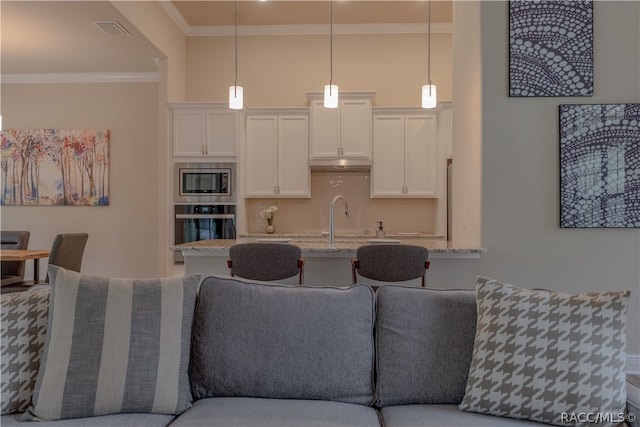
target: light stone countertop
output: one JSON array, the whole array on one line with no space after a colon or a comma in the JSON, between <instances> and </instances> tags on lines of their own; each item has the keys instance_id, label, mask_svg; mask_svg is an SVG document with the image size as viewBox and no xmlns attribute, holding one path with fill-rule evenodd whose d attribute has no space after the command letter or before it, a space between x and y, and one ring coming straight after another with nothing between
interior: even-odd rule
<instances>
[{"instance_id":1,"label":"light stone countertop","mask_svg":"<svg viewBox=\"0 0 640 427\"><path fill-rule=\"evenodd\" d=\"M329 246L327 237L320 237L320 235L263 235L249 235L235 239L224 239L196 241L172 246L171 250L182 251L185 256L193 255L204 256L219 256L226 255L230 247L239 243L255 242L259 240L266 241L284 241L299 246L305 255L330 256L337 256L354 255L358 247L367 244L377 244L366 241L376 236L352 235L342 235L336 236L335 244ZM406 235L388 234L386 238L391 243L401 243L422 246L426 248L433 254L448 254L471 255L475 258L486 252L485 248L458 242L446 241L437 236L429 235Z\"/></svg>"}]
</instances>

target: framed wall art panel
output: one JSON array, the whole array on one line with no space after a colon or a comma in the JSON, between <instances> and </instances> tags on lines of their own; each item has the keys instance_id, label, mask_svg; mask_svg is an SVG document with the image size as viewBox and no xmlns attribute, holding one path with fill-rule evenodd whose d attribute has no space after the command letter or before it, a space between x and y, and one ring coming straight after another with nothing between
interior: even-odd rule
<instances>
[{"instance_id":1,"label":"framed wall art panel","mask_svg":"<svg viewBox=\"0 0 640 427\"><path fill-rule=\"evenodd\" d=\"M0 205L57 205L96 206L109 204L109 129L8 129L1 132L1 172Z\"/></svg>"},{"instance_id":2,"label":"framed wall art panel","mask_svg":"<svg viewBox=\"0 0 640 427\"><path fill-rule=\"evenodd\" d=\"M640 103L635 103L623 104L560 105L560 226L564 228L640 228Z\"/></svg>"},{"instance_id":3,"label":"framed wall art panel","mask_svg":"<svg viewBox=\"0 0 640 427\"><path fill-rule=\"evenodd\" d=\"M509 5L509 97L536 97L593 96L593 0L510 0Z\"/></svg>"}]
</instances>

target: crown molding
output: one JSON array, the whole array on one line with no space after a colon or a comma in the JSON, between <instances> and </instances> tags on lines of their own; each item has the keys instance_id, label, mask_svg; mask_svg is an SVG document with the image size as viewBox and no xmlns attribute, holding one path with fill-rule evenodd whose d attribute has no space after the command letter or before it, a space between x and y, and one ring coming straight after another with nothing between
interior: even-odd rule
<instances>
[{"instance_id":1,"label":"crown molding","mask_svg":"<svg viewBox=\"0 0 640 427\"><path fill-rule=\"evenodd\" d=\"M0 79L1 84L51 84L68 83L72 84L85 83L155 83L159 82L159 74L156 72L120 72L108 73L47 73L37 74L1 74Z\"/></svg>"},{"instance_id":2,"label":"crown molding","mask_svg":"<svg viewBox=\"0 0 640 427\"><path fill-rule=\"evenodd\" d=\"M169 16L185 35L188 35L191 27L190 26L179 11L173 4L173 2L168 0L164 0L159 2L161 6Z\"/></svg>"}]
</instances>

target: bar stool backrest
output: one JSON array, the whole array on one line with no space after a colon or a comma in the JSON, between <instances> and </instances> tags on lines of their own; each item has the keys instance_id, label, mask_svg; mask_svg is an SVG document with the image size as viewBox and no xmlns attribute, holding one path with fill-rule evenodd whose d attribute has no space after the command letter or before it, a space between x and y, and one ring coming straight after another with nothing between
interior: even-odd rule
<instances>
[{"instance_id":1,"label":"bar stool backrest","mask_svg":"<svg viewBox=\"0 0 640 427\"><path fill-rule=\"evenodd\" d=\"M354 284L356 279L355 273L357 272L360 276L371 279L384 282L400 282L419 278L423 278L423 287L424 285L424 278L429 265L428 256L428 250L420 246L401 244L372 244L359 247L356 251L356 257L353 261Z\"/></svg>"},{"instance_id":2,"label":"bar stool backrest","mask_svg":"<svg viewBox=\"0 0 640 427\"><path fill-rule=\"evenodd\" d=\"M299 283L302 283L303 269L303 261L301 255L301 249L297 246L284 243L241 243L235 245L230 248L228 265L232 276L240 277L253 280L268 281L279 280L292 277L296 275L300 275Z\"/></svg>"}]
</instances>

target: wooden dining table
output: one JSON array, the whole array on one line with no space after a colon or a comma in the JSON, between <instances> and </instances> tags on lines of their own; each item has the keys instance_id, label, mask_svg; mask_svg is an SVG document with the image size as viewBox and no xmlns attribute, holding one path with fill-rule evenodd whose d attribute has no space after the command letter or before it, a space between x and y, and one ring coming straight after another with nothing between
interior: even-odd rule
<instances>
[{"instance_id":1,"label":"wooden dining table","mask_svg":"<svg viewBox=\"0 0 640 427\"><path fill-rule=\"evenodd\" d=\"M0 252L0 259L3 261L25 261L31 259L34 261L34 272L33 277L35 281L39 281L39 258L47 258L50 254L50 250L32 249L2 249Z\"/></svg>"}]
</instances>

